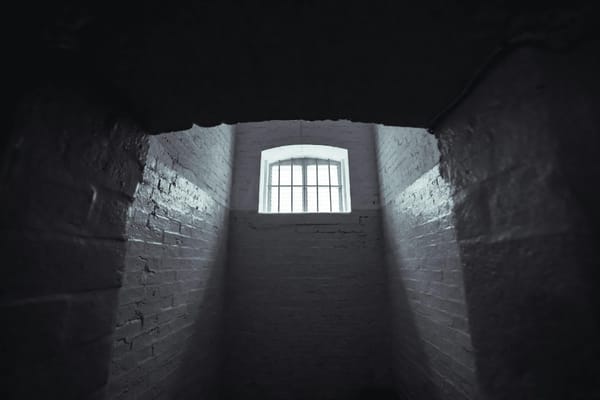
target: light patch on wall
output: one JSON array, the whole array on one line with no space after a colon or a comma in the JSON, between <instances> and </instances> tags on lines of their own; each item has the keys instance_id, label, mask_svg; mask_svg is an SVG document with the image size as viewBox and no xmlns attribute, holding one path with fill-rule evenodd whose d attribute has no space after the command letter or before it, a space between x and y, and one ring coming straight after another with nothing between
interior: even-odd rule
<instances>
[{"instance_id":1,"label":"light patch on wall","mask_svg":"<svg viewBox=\"0 0 600 400\"><path fill-rule=\"evenodd\" d=\"M404 190L394 201L396 205L397 209L424 223L432 222L439 219L451 215L454 204L452 194L452 190L450 184L443 179L439 172L439 168L437 165L425 173Z\"/></svg>"}]
</instances>

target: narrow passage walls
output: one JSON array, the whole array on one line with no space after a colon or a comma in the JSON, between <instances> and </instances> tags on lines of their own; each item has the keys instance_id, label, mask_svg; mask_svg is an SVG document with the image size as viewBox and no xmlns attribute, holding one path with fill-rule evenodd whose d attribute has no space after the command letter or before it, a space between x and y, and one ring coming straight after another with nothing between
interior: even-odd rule
<instances>
[{"instance_id":1,"label":"narrow passage walls","mask_svg":"<svg viewBox=\"0 0 600 400\"><path fill-rule=\"evenodd\" d=\"M225 269L227 226L233 147L233 129L225 124L212 128L201 128L194 126L190 130L149 137L149 150L142 182L136 190L134 203L129 211L127 227L128 237L123 286L120 291L111 369L110 398L126 399L133 398L217 398L222 355L223 279Z\"/></svg>"},{"instance_id":2,"label":"narrow passage walls","mask_svg":"<svg viewBox=\"0 0 600 400\"><path fill-rule=\"evenodd\" d=\"M397 392L408 399L472 399L476 393L475 370L464 295L462 269L454 224L451 186L439 174L439 155L436 138L423 129L392 127L378 125L376 129L378 164L386 243L386 252L393 338L394 378Z\"/></svg>"}]
</instances>

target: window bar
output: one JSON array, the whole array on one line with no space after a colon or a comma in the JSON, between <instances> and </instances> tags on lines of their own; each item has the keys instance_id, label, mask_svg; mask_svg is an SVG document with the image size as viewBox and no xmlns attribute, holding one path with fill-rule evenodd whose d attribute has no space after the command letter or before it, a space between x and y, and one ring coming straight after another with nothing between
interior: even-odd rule
<instances>
[{"instance_id":1,"label":"window bar","mask_svg":"<svg viewBox=\"0 0 600 400\"><path fill-rule=\"evenodd\" d=\"M329 194L330 204L330 208L329 212L333 212L332 207L332 196L331 177L331 161L332 160L328 159L328 167L329 185Z\"/></svg>"},{"instance_id":2,"label":"window bar","mask_svg":"<svg viewBox=\"0 0 600 400\"><path fill-rule=\"evenodd\" d=\"M338 172L337 177L338 184L336 188L338 192L337 194L340 207L339 211L342 212L344 211L344 205L342 197L342 184L343 186L342 179L342 163L340 162L336 162Z\"/></svg>"},{"instance_id":3,"label":"window bar","mask_svg":"<svg viewBox=\"0 0 600 400\"><path fill-rule=\"evenodd\" d=\"M343 161L340 161L338 165L338 177L339 189L338 189L340 205L340 210L345 212L346 208L345 207L345 197L343 193L343 189L342 188L345 183L344 178L345 180L345 176L343 170Z\"/></svg>"},{"instance_id":4,"label":"window bar","mask_svg":"<svg viewBox=\"0 0 600 400\"><path fill-rule=\"evenodd\" d=\"M303 195L303 212L307 212L308 209L307 204L308 203L307 196L307 162L306 158L302 158L302 173L303 183L302 181L303 189L302 191Z\"/></svg>"},{"instance_id":5,"label":"window bar","mask_svg":"<svg viewBox=\"0 0 600 400\"><path fill-rule=\"evenodd\" d=\"M279 214L280 212L280 190L281 184L280 186L281 178L281 161L278 161L278 202L277 209Z\"/></svg>"},{"instance_id":6,"label":"window bar","mask_svg":"<svg viewBox=\"0 0 600 400\"><path fill-rule=\"evenodd\" d=\"M340 174L339 176L338 174L338 179L340 183L337 190L338 190L338 195L339 199L340 209L341 212L345 212L345 208L343 192L343 188Z\"/></svg>"},{"instance_id":7,"label":"window bar","mask_svg":"<svg viewBox=\"0 0 600 400\"><path fill-rule=\"evenodd\" d=\"M291 194L291 204L290 206L292 214L294 211L294 200L293 202L294 194L294 183L293 179L294 171L293 167L294 165L294 160L292 157L291 162L291 167L290 165L291 173L291 186L290 190Z\"/></svg>"},{"instance_id":8,"label":"window bar","mask_svg":"<svg viewBox=\"0 0 600 400\"><path fill-rule=\"evenodd\" d=\"M317 214L319 211L319 186L318 177L319 173L318 168L318 159L315 159L315 163L316 179L316 190Z\"/></svg>"},{"instance_id":9,"label":"window bar","mask_svg":"<svg viewBox=\"0 0 600 400\"><path fill-rule=\"evenodd\" d=\"M340 204L344 212L348 211L346 206L347 202L347 198L345 190L346 190L344 185L346 184L346 180L345 169L342 168L344 161L342 161L339 165L339 181L340 187L339 191L340 199ZM348 196L350 195L348 192Z\"/></svg>"}]
</instances>

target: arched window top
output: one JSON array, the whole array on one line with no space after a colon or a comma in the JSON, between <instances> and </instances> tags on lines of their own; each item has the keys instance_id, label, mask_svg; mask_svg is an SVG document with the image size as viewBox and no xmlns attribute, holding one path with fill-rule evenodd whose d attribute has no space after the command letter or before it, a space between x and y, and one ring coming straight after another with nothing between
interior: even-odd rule
<instances>
[{"instance_id":1,"label":"arched window top","mask_svg":"<svg viewBox=\"0 0 600 400\"><path fill-rule=\"evenodd\" d=\"M278 160L294 158L311 158L330 159L338 161L348 158L348 151L344 148L322 145L299 144L295 145L291 145L281 146L264 150L262 152L260 157L264 160Z\"/></svg>"},{"instance_id":2,"label":"arched window top","mask_svg":"<svg viewBox=\"0 0 600 400\"><path fill-rule=\"evenodd\" d=\"M348 166L348 151L342 148L330 146L301 144L276 147L262 151L261 156L261 163L259 197L259 212L264 213L342 213L351 211L350 190Z\"/></svg>"}]
</instances>

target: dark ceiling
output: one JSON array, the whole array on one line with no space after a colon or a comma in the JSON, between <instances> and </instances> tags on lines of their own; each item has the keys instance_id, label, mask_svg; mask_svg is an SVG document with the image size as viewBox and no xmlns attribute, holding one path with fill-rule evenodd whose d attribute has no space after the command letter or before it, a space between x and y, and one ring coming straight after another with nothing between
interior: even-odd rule
<instances>
[{"instance_id":1,"label":"dark ceiling","mask_svg":"<svg viewBox=\"0 0 600 400\"><path fill-rule=\"evenodd\" d=\"M66 5L50 2L40 8L24 4L4 14L12 42L4 51L10 63L6 91L12 97L49 83L82 85L102 93L113 102L122 103L149 131L158 132L188 128L193 123L205 125L276 119L345 119L410 126L429 127L440 113L456 100L478 73L510 50L514 43L542 46L552 50L565 51L575 43L595 35L596 14L591 3L582 1L525 3L521 1L384 1L340 2L280 0L272 4L258 1L198 1L193 3L124 1L120 4Z\"/></svg>"}]
</instances>

